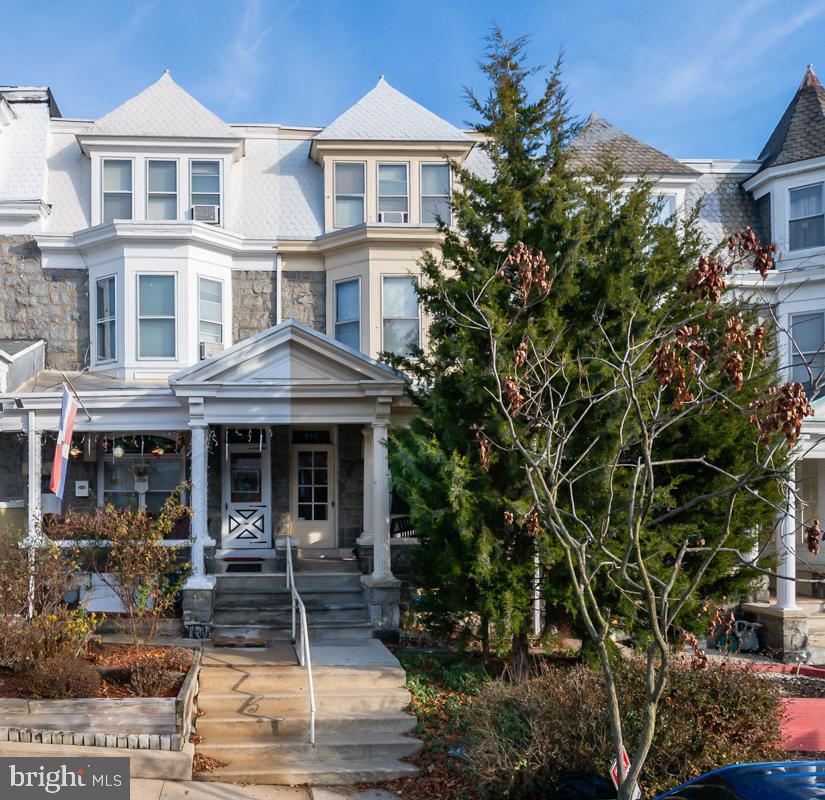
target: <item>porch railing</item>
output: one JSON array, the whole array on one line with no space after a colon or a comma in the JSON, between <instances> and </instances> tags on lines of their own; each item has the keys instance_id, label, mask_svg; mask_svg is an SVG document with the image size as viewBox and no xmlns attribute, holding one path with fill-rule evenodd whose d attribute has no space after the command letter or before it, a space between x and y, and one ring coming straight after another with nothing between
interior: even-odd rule
<instances>
[{"instance_id":1,"label":"porch railing","mask_svg":"<svg viewBox=\"0 0 825 800\"><path fill-rule=\"evenodd\" d=\"M305 606L295 585L291 543L287 535L286 540L286 576L287 588L291 593L291 638L300 666L305 668L307 673L309 717L309 741L314 747L315 741L316 706L308 629L307 616Z\"/></svg>"}]
</instances>

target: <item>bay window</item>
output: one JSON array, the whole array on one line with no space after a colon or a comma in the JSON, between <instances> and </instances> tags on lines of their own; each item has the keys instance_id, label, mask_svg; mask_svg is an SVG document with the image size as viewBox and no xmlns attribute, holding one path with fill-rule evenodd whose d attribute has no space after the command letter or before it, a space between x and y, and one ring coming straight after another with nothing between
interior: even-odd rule
<instances>
[{"instance_id":1,"label":"bay window","mask_svg":"<svg viewBox=\"0 0 825 800\"><path fill-rule=\"evenodd\" d=\"M171 275L142 274L138 276L138 358L147 359L170 359L176 356L176 329L175 278Z\"/></svg>"},{"instance_id":2,"label":"bay window","mask_svg":"<svg viewBox=\"0 0 825 800\"><path fill-rule=\"evenodd\" d=\"M147 160L147 219L156 220L176 220L178 216L177 183L177 162L168 160Z\"/></svg>"},{"instance_id":3,"label":"bay window","mask_svg":"<svg viewBox=\"0 0 825 800\"><path fill-rule=\"evenodd\" d=\"M199 342L223 343L223 286L222 282L201 277L199 281Z\"/></svg>"},{"instance_id":4,"label":"bay window","mask_svg":"<svg viewBox=\"0 0 825 800\"><path fill-rule=\"evenodd\" d=\"M403 223L408 221L408 176L406 164L378 164L378 216L379 222L388 222Z\"/></svg>"},{"instance_id":5,"label":"bay window","mask_svg":"<svg viewBox=\"0 0 825 800\"><path fill-rule=\"evenodd\" d=\"M795 250L818 247L825 245L825 212L823 208L823 184L819 183L790 190L789 239L789 250Z\"/></svg>"},{"instance_id":6,"label":"bay window","mask_svg":"<svg viewBox=\"0 0 825 800\"><path fill-rule=\"evenodd\" d=\"M360 350L360 279L356 278L335 283L334 288L334 335L336 340L356 350Z\"/></svg>"},{"instance_id":7,"label":"bay window","mask_svg":"<svg viewBox=\"0 0 825 800\"><path fill-rule=\"evenodd\" d=\"M360 224L365 221L365 163L336 162L334 166L334 227L339 228L345 228Z\"/></svg>"},{"instance_id":8,"label":"bay window","mask_svg":"<svg viewBox=\"0 0 825 800\"><path fill-rule=\"evenodd\" d=\"M808 396L812 400L812 378L815 385L822 380L825 367L825 313L821 312L796 314L791 317L791 335L790 350L792 370L792 380L803 385Z\"/></svg>"},{"instance_id":9,"label":"bay window","mask_svg":"<svg viewBox=\"0 0 825 800\"><path fill-rule=\"evenodd\" d=\"M399 355L409 355L420 343L420 327L418 297L416 291L416 278L409 276L383 277L382 307L383 321L383 351Z\"/></svg>"},{"instance_id":10,"label":"bay window","mask_svg":"<svg viewBox=\"0 0 825 800\"><path fill-rule=\"evenodd\" d=\"M116 357L116 309L115 276L110 276L96 281L96 340L97 362L113 361Z\"/></svg>"},{"instance_id":11,"label":"bay window","mask_svg":"<svg viewBox=\"0 0 825 800\"><path fill-rule=\"evenodd\" d=\"M450 224L450 168L448 164L422 164L421 169L421 223L426 224L436 224L440 220Z\"/></svg>"},{"instance_id":12,"label":"bay window","mask_svg":"<svg viewBox=\"0 0 825 800\"><path fill-rule=\"evenodd\" d=\"M102 172L103 196L102 222L109 222L116 219L129 220L133 218L133 196L132 161L124 159L104 159Z\"/></svg>"}]
</instances>

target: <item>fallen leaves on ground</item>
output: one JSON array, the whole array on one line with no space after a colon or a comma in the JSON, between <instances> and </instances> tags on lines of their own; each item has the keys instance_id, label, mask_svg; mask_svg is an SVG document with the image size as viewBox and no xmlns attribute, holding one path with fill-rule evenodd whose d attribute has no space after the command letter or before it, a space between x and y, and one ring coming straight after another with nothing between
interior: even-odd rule
<instances>
[{"instance_id":1,"label":"fallen leaves on ground","mask_svg":"<svg viewBox=\"0 0 825 800\"><path fill-rule=\"evenodd\" d=\"M201 773L210 772L221 767L226 766L226 763L214 758L205 755L201 753L195 753L193 760L193 764L192 771L195 773Z\"/></svg>"}]
</instances>

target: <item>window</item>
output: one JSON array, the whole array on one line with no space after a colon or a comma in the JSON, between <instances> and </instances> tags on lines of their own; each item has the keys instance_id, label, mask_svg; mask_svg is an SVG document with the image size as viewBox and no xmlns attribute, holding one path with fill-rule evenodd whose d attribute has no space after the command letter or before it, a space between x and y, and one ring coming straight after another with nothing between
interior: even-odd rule
<instances>
[{"instance_id":1,"label":"window","mask_svg":"<svg viewBox=\"0 0 825 800\"><path fill-rule=\"evenodd\" d=\"M96 319L97 361L101 362L114 360L116 356L116 310L115 277L111 276L96 281Z\"/></svg>"},{"instance_id":2,"label":"window","mask_svg":"<svg viewBox=\"0 0 825 800\"><path fill-rule=\"evenodd\" d=\"M115 446L127 451L119 458L110 456L100 460L102 489L98 496L102 505L111 504L118 509L145 509L153 514L159 513L165 501L185 480L184 454L177 451L173 442L157 437L130 436L126 439L118 438L110 441L110 452ZM152 450L158 444L164 451L163 455L157 456L151 455ZM136 478L140 478L141 486L147 486L145 493L136 491ZM177 538L174 533L169 533L166 538Z\"/></svg>"},{"instance_id":3,"label":"window","mask_svg":"<svg viewBox=\"0 0 825 800\"><path fill-rule=\"evenodd\" d=\"M365 219L365 165L361 163L348 163L336 162L334 166L334 192L335 196L334 209L334 227L339 228L344 228L363 223Z\"/></svg>"},{"instance_id":4,"label":"window","mask_svg":"<svg viewBox=\"0 0 825 800\"><path fill-rule=\"evenodd\" d=\"M191 161L191 202L192 206L201 205L221 206L220 165L220 161Z\"/></svg>"},{"instance_id":5,"label":"window","mask_svg":"<svg viewBox=\"0 0 825 800\"><path fill-rule=\"evenodd\" d=\"M768 243L773 241L772 234L771 209L771 193L768 192L757 200L755 204L762 236L761 241Z\"/></svg>"},{"instance_id":6,"label":"window","mask_svg":"<svg viewBox=\"0 0 825 800\"><path fill-rule=\"evenodd\" d=\"M147 165L147 219L156 220L176 220L178 215L177 206L177 162L168 160L148 160Z\"/></svg>"},{"instance_id":7,"label":"window","mask_svg":"<svg viewBox=\"0 0 825 800\"><path fill-rule=\"evenodd\" d=\"M170 275L144 275L138 275L138 358L174 358L176 353L175 286L175 277Z\"/></svg>"},{"instance_id":8,"label":"window","mask_svg":"<svg viewBox=\"0 0 825 800\"><path fill-rule=\"evenodd\" d=\"M669 223L676 213L676 196L673 194L652 194L651 199L657 206L658 211L655 219L656 223L660 225L665 225Z\"/></svg>"},{"instance_id":9,"label":"window","mask_svg":"<svg viewBox=\"0 0 825 800\"><path fill-rule=\"evenodd\" d=\"M419 317L418 298L416 292L416 278L406 276L404 277L383 277L383 351L405 356L410 354L413 348L419 345Z\"/></svg>"},{"instance_id":10,"label":"window","mask_svg":"<svg viewBox=\"0 0 825 800\"><path fill-rule=\"evenodd\" d=\"M132 187L132 164L131 160L115 159L103 159L103 223L118 219L128 220L133 218Z\"/></svg>"},{"instance_id":11,"label":"window","mask_svg":"<svg viewBox=\"0 0 825 800\"><path fill-rule=\"evenodd\" d=\"M352 279L335 283L334 302L334 334L336 340L356 350L360 350L360 279Z\"/></svg>"},{"instance_id":12,"label":"window","mask_svg":"<svg viewBox=\"0 0 825 800\"><path fill-rule=\"evenodd\" d=\"M328 519L329 485L328 456L327 451L299 450L297 454L297 464L298 520L303 521L324 521Z\"/></svg>"},{"instance_id":13,"label":"window","mask_svg":"<svg viewBox=\"0 0 825 800\"><path fill-rule=\"evenodd\" d=\"M811 376L816 383L820 380L825 366L825 312L794 314L791 319L791 339L790 346L792 369L792 380L803 384L807 394L811 396Z\"/></svg>"},{"instance_id":14,"label":"window","mask_svg":"<svg viewBox=\"0 0 825 800\"><path fill-rule=\"evenodd\" d=\"M436 224L440 219L449 225L450 219L450 167L446 164L426 164L421 166L421 223L426 224Z\"/></svg>"},{"instance_id":15,"label":"window","mask_svg":"<svg viewBox=\"0 0 825 800\"><path fill-rule=\"evenodd\" d=\"M378 169L378 206L379 222L390 222L403 223L408 221L408 173L406 164L379 164Z\"/></svg>"},{"instance_id":16,"label":"window","mask_svg":"<svg viewBox=\"0 0 825 800\"><path fill-rule=\"evenodd\" d=\"M199 341L208 342L223 343L223 309L222 305L223 285L220 281L204 278L200 278L199 285Z\"/></svg>"},{"instance_id":17,"label":"window","mask_svg":"<svg viewBox=\"0 0 825 800\"><path fill-rule=\"evenodd\" d=\"M823 201L822 196L823 183L790 190L789 250L796 250L817 247L825 245L825 214L823 214Z\"/></svg>"}]
</instances>

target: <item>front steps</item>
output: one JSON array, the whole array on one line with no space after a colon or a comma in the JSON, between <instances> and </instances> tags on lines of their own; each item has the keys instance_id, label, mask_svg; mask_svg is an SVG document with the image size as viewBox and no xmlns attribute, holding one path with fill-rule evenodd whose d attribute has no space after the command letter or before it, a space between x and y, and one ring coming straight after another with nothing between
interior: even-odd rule
<instances>
[{"instance_id":1,"label":"front steps","mask_svg":"<svg viewBox=\"0 0 825 800\"><path fill-rule=\"evenodd\" d=\"M405 735L415 727L415 718L406 713L411 695L404 687L405 673L396 660L378 640L363 638L349 640L340 638L313 646L314 676L317 710L315 747L308 743L309 725L307 671L295 664L294 652L289 645L275 642L265 650L228 650L205 649L200 678L197 752L225 762L226 766L194 776L199 780L237 783L334 785L388 780L416 773L416 767L398 760L419 752L422 743ZM311 627L311 641L316 641Z\"/></svg>"}]
</instances>

